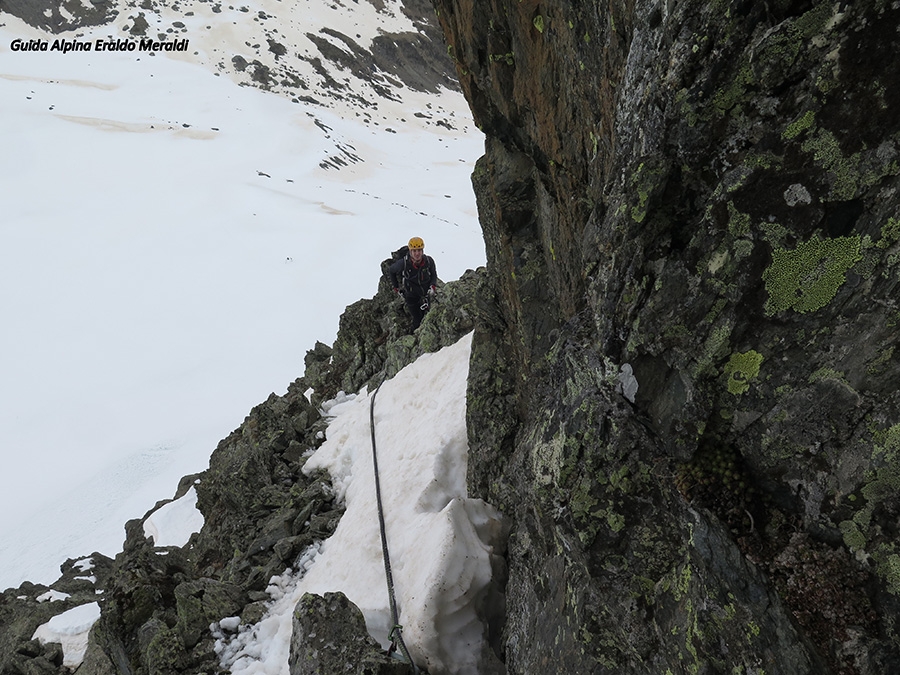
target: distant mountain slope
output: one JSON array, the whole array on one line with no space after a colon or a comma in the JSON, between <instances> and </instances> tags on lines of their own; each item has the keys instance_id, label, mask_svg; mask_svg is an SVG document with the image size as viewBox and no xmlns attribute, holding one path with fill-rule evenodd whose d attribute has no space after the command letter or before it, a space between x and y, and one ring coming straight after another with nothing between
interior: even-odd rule
<instances>
[{"instance_id":1,"label":"distant mountain slope","mask_svg":"<svg viewBox=\"0 0 900 675\"><path fill-rule=\"evenodd\" d=\"M93 27L106 26L117 39L189 40L188 57L246 85L259 87L296 99L328 107L347 106L360 118L375 123L412 114L407 108L411 91L436 93L442 89L458 89L453 66L435 21L433 9L427 0L391 0L350 3L283 3L276 0L259 0L231 5L214 0L158 1L89 0L64 2L10 0L0 5L0 17L4 12L17 16L34 28L53 35L76 37ZM453 124L438 104L432 111L418 111L420 117L447 125Z\"/></svg>"}]
</instances>

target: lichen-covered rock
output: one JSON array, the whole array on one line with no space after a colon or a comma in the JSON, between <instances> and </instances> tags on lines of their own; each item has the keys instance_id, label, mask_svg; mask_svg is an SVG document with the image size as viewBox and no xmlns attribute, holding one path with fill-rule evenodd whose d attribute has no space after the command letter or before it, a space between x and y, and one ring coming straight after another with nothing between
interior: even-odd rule
<instances>
[{"instance_id":1,"label":"lichen-covered rock","mask_svg":"<svg viewBox=\"0 0 900 675\"><path fill-rule=\"evenodd\" d=\"M96 640L90 640L85 655L84 659L79 669L85 672L94 675L119 675L120 671L116 669L116 667L110 657L105 653Z\"/></svg>"},{"instance_id":2,"label":"lichen-covered rock","mask_svg":"<svg viewBox=\"0 0 900 675\"><path fill-rule=\"evenodd\" d=\"M292 538L302 536L307 521L314 512L332 510L331 499L318 485L318 480L305 478L300 471L303 453L316 446L321 414L306 399L303 378L290 385L285 396L271 395L268 401L254 408L241 426L220 443L211 457L210 466L197 485L198 505L205 518L203 531L198 535L192 553L193 559L203 574L263 591L271 575L281 573L286 565L283 559L303 546L303 541ZM312 543L313 537L309 535L305 545ZM275 550L282 557L272 557Z\"/></svg>"},{"instance_id":3,"label":"lichen-covered rock","mask_svg":"<svg viewBox=\"0 0 900 675\"><path fill-rule=\"evenodd\" d=\"M330 675L334 673L347 673L351 675L408 675L412 668L409 664L387 656L375 640L368 635L362 612L341 593L337 592L320 596L306 593L298 602L293 614L293 629L289 662L290 675Z\"/></svg>"},{"instance_id":4,"label":"lichen-covered rock","mask_svg":"<svg viewBox=\"0 0 900 675\"><path fill-rule=\"evenodd\" d=\"M891 2L614 2L600 6L566 1L546 5L508 0L435 0L435 6L475 120L487 135L486 152L472 175L489 259L469 370L470 488L514 518L504 645L509 672L792 672L877 673L900 669L900 640L893 619L900 593L898 427L897 293L900 253L900 119L891 111L898 102L898 60L900 8Z\"/></svg>"},{"instance_id":5,"label":"lichen-covered rock","mask_svg":"<svg viewBox=\"0 0 900 675\"><path fill-rule=\"evenodd\" d=\"M199 642L203 634L208 632L210 624L225 617L234 616L247 604L248 599L242 588L234 584L224 583L210 578L203 578L193 581L186 581L175 587L176 609L178 617L177 632L184 646L191 649Z\"/></svg>"},{"instance_id":6,"label":"lichen-covered rock","mask_svg":"<svg viewBox=\"0 0 900 675\"><path fill-rule=\"evenodd\" d=\"M36 672L56 673L62 669L63 655L59 643L41 644L39 640L33 639L36 629L58 614L84 604L98 601L98 590L102 589L112 570L112 560L98 553L79 559L69 559L60 566L61 577L50 586L25 582L15 589L8 589L0 595L0 673L26 672L29 668ZM88 559L93 564L90 572L86 570Z\"/></svg>"}]
</instances>

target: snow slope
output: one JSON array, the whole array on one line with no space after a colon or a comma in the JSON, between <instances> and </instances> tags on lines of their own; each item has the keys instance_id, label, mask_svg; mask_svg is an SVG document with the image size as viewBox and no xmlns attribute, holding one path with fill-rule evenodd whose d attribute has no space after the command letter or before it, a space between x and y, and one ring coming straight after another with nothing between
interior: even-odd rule
<instances>
[{"instance_id":1,"label":"snow slope","mask_svg":"<svg viewBox=\"0 0 900 675\"><path fill-rule=\"evenodd\" d=\"M330 108L236 84L231 71L217 77L219 58L256 39L263 3L247 3L248 12L203 16L204 25L185 20L185 34L197 48L187 54L11 52L11 40L47 37L8 14L0 14L0 141L6 161L0 164L0 194L5 212L0 224L0 310L6 329L0 335L0 441L6 469L0 477L0 587L55 580L60 562L95 551L113 555L122 547L123 524L174 493L179 477L206 469L209 453L252 407L302 374L304 353L318 340L332 341L344 306L374 293L382 259L413 235L423 236L443 279L452 279L485 260L468 176L484 142L471 125L462 96L446 90L435 96L396 86L399 99L363 116L358 108L329 97ZM325 25L315 3L303 3L311 26L295 25L293 33ZM120 23L76 33L84 41L124 29ZM342 10L348 22L356 6Z\"/></svg>"}]
</instances>

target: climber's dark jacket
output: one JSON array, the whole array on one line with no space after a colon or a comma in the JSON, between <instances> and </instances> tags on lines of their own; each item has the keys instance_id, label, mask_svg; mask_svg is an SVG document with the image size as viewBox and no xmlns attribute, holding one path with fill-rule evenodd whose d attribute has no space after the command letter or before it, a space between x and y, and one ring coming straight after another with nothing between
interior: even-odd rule
<instances>
[{"instance_id":1,"label":"climber's dark jacket","mask_svg":"<svg viewBox=\"0 0 900 675\"><path fill-rule=\"evenodd\" d=\"M432 257L423 254L420 265L416 266L408 254L394 262L389 269L390 278L393 288L398 289L406 296L424 297L429 289L436 285L437 279L436 266Z\"/></svg>"}]
</instances>

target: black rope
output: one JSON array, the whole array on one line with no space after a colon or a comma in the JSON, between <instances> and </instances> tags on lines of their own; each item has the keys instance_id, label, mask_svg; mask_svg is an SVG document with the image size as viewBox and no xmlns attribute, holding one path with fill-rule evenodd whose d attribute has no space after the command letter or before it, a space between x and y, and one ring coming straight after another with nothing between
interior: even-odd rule
<instances>
[{"instance_id":1,"label":"black rope","mask_svg":"<svg viewBox=\"0 0 900 675\"><path fill-rule=\"evenodd\" d=\"M374 413L375 399L383 383L382 379L372 396L370 403L370 425L377 506L382 545L383 557L390 604L391 618L393 626L389 635L392 644L397 643L402 654L411 665L414 673L418 675L419 671L415 663L410 656L402 636L402 627L399 622L399 616L396 601L388 548L380 485L376 447Z\"/></svg>"}]
</instances>

